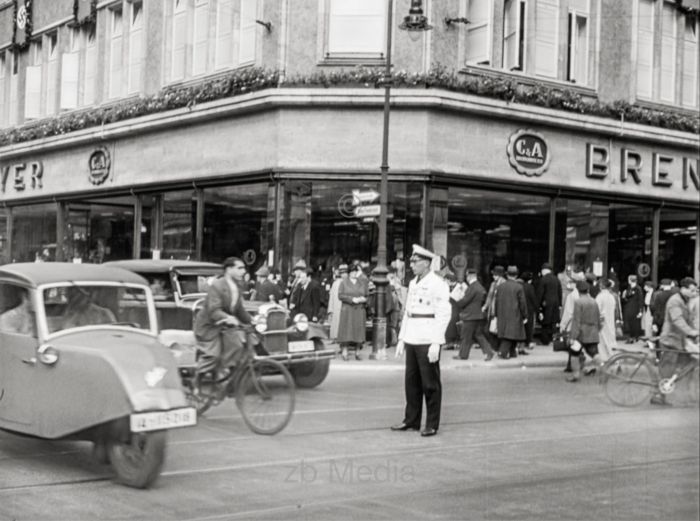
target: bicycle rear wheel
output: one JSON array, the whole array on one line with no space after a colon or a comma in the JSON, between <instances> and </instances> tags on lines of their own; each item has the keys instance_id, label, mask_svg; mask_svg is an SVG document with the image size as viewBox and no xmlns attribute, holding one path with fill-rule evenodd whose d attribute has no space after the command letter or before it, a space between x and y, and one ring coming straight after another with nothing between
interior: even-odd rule
<instances>
[{"instance_id":1,"label":"bicycle rear wheel","mask_svg":"<svg viewBox=\"0 0 700 521\"><path fill-rule=\"evenodd\" d=\"M617 405L629 407L637 406L649 399L657 386L654 370L643 355L625 353L611 357L604 365L602 369L602 381L606 395L610 401Z\"/></svg>"},{"instance_id":2,"label":"bicycle rear wheel","mask_svg":"<svg viewBox=\"0 0 700 521\"><path fill-rule=\"evenodd\" d=\"M245 422L252 431L258 434L271 435L278 433L285 428L291 419L295 404L295 385L291 375L285 366L276 361L263 359L252 362L245 370L238 383L236 391L236 402Z\"/></svg>"}]
</instances>

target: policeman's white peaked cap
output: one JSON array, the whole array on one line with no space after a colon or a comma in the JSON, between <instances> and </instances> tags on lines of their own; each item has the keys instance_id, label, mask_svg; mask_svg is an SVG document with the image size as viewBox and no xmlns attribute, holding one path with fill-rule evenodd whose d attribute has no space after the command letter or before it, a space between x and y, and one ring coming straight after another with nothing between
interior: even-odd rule
<instances>
[{"instance_id":1,"label":"policeman's white peaked cap","mask_svg":"<svg viewBox=\"0 0 700 521\"><path fill-rule=\"evenodd\" d=\"M431 261L438 256L437 255L424 248L417 244L413 244L412 256L415 256Z\"/></svg>"}]
</instances>

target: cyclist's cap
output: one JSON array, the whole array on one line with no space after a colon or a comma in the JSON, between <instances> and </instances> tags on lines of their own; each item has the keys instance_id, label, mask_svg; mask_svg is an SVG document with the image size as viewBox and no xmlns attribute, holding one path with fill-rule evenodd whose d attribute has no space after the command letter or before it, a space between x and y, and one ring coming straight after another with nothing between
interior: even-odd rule
<instances>
[{"instance_id":1,"label":"cyclist's cap","mask_svg":"<svg viewBox=\"0 0 700 521\"><path fill-rule=\"evenodd\" d=\"M697 282L693 279L690 277L684 277L680 282L680 287L684 288L688 288L692 286L697 286Z\"/></svg>"}]
</instances>

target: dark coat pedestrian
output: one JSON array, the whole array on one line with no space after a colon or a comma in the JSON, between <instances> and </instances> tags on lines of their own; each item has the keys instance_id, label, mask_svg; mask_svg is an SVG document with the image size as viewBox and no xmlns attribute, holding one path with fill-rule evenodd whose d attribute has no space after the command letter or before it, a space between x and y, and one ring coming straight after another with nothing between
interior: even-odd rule
<instances>
[{"instance_id":1,"label":"dark coat pedestrian","mask_svg":"<svg viewBox=\"0 0 700 521\"><path fill-rule=\"evenodd\" d=\"M593 344L598 344L599 340L599 332L602 323L598 306L595 300L587 293L580 293L579 297L574 303L574 307L571 330L570 336L571 340L578 340L582 345Z\"/></svg>"},{"instance_id":2,"label":"dark coat pedestrian","mask_svg":"<svg viewBox=\"0 0 700 521\"><path fill-rule=\"evenodd\" d=\"M666 305L669 299L674 293L678 292L678 288L672 288L670 279L662 279L660 285L660 289L653 293L651 299L650 308L652 316L652 323L657 328L656 332L659 334L662 330L664 322Z\"/></svg>"},{"instance_id":3,"label":"dark coat pedestrian","mask_svg":"<svg viewBox=\"0 0 700 521\"><path fill-rule=\"evenodd\" d=\"M459 311L459 317L462 322L461 340L459 353L456 358L465 360L469 358L471 348L474 342L478 342L486 358L487 361L493 358L493 351L489 343L484 334L485 318L485 314L482 308L486 298L486 290L477 279L475 270L467 270L467 279L469 284L462 298L454 303Z\"/></svg>"},{"instance_id":4,"label":"dark coat pedestrian","mask_svg":"<svg viewBox=\"0 0 700 521\"><path fill-rule=\"evenodd\" d=\"M292 318L300 313L305 314L310 321L318 321L321 309L322 293L321 286L307 274L305 279L297 283L293 289L290 298L290 305L292 312Z\"/></svg>"},{"instance_id":5,"label":"dark coat pedestrian","mask_svg":"<svg viewBox=\"0 0 700 521\"><path fill-rule=\"evenodd\" d=\"M644 303L644 297L642 289L638 286L636 276L631 275L628 279L629 284L627 288L622 292L621 297L623 320L623 326L629 340L636 340L643 335L641 320L642 318Z\"/></svg>"},{"instance_id":6,"label":"dark coat pedestrian","mask_svg":"<svg viewBox=\"0 0 700 521\"><path fill-rule=\"evenodd\" d=\"M521 282L525 296L527 307L527 322L525 325L525 330L526 336L525 341L527 345L531 344L533 340L534 325L536 314L539 308L535 289L531 283L532 275L530 272L524 272L522 278Z\"/></svg>"},{"instance_id":7,"label":"dark coat pedestrian","mask_svg":"<svg viewBox=\"0 0 700 521\"><path fill-rule=\"evenodd\" d=\"M543 344L547 345L551 342L553 331L560 318L560 310L562 303L562 289L558 278L551 271L551 266L546 262L542 267L542 277L540 278L536 288L536 299L541 317L540 323L542 327L541 338Z\"/></svg>"},{"instance_id":8,"label":"dark coat pedestrian","mask_svg":"<svg viewBox=\"0 0 700 521\"><path fill-rule=\"evenodd\" d=\"M524 341L526 337L524 324L527 319L527 304L522 284L516 281L518 273L517 267L509 266L507 272L508 279L498 286L495 295L495 314L497 321L497 333L500 358L517 357L516 346L519 341Z\"/></svg>"},{"instance_id":9,"label":"dark coat pedestrian","mask_svg":"<svg viewBox=\"0 0 700 521\"><path fill-rule=\"evenodd\" d=\"M363 344L366 337L366 305L368 294L368 288L364 280L348 277L341 282L339 287L338 294L341 304L340 320L338 328L338 334L337 341L340 343L346 343Z\"/></svg>"}]
</instances>

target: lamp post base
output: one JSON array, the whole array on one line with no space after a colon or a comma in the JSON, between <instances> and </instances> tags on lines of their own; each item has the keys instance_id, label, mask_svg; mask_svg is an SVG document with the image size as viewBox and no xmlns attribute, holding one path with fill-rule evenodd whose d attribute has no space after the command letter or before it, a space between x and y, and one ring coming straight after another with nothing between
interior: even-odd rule
<instances>
[{"instance_id":1,"label":"lamp post base","mask_svg":"<svg viewBox=\"0 0 700 521\"><path fill-rule=\"evenodd\" d=\"M387 322L386 311L387 313L386 298L389 281L387 277L388 271L385 265L380 264L373 270L372 277L372 281L375 286L375 315L373 319L372 350L373 358L377 359L378 353L382 356L386 356Z\"/></svg>"}]
</instances>

